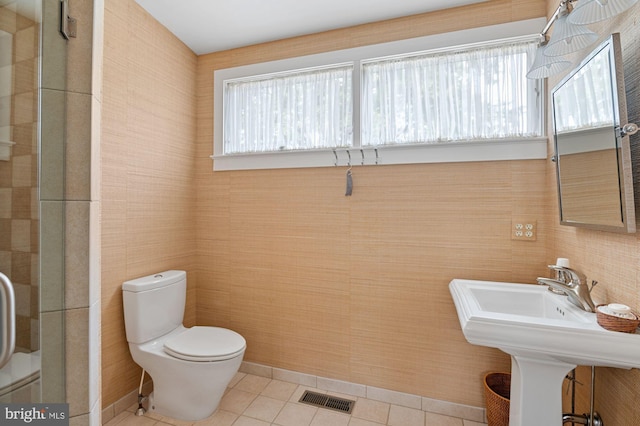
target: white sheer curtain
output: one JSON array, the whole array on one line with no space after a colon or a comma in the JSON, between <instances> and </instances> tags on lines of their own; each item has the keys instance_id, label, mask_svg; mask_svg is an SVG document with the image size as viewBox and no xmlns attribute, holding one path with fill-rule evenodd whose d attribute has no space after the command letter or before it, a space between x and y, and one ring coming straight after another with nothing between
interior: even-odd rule
<instances>
[{"instance_id":1,"label":"white sheer curtain","mask_svg":"<svg viewBox=\"0 0 640 426\"><path fill-rule=\"evenodd\" d=\"M497 46L487 46L455 52L450 52L377 61L363 64L362 113L362 142L363 146L376 145L465 141L510 138L534 137L542 135L540 122L538 101L535 88L536 81L526 79L525 75L532 60L536 46L535 42L520 42Z\"/></svg>"},{"instance_id":2,"label":"white sheer curtain","mask_svg":"<svg viewBox=\"0 0 640 426\"><path fill-rule=\"evenodd\" d=\"M352 78L353 66L350 65L277 75L265 76L261 78L225 82L224 114L224 154L304 150L352 146L353 103L352 98Z\"/></svg>"},{"instance_id":3,"label":"white sheer curtain","mask_svg":"<svg viewBox=\"0 0 640 426\"><path fill-rule=\"evenodd\" d=\"M614 125L614 107L611 76L611 68L609 60L609 49L604 49L596 55L569 80L557 90L554 96L554 109L556 132L564 132L596 127L610 127Z\"/></svg>"}]
</instances>

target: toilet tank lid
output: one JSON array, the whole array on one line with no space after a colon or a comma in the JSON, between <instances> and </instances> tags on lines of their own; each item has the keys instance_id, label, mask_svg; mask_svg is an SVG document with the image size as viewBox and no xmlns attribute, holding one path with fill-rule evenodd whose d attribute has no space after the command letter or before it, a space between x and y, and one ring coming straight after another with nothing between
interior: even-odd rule
<instances>
[{"instance_id":1,"label":"toilet tank lid","mask_svg":"<svg viewBox=\"0 0 640 426\"><path fill-rule=\"evenodd\" d=\"M179 270L170 270L161 272L131 280L124 282L122 286L123 291L138 292L146 291L164 287L186 279L186 272Z\"/></svg>"}]
</instances>

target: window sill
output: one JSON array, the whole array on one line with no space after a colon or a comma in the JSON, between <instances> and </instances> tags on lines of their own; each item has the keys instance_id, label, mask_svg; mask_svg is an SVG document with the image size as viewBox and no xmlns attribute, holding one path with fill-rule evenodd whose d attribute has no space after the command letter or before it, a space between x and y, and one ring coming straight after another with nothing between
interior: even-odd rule
<instances>
[{"instance_id":1,"label":"window sill","mask_svg":"<svg viewBox=\"0 0 640 426\"><path fill-rule=\"evenodd\" d=\"M388 146L331 150L276 152L213 156L213 171L325 167L342 166L374 165L416 164L458 162L521 160L547 159L547 137L522 140L503 140L474 142Z\"/></svg>"}]
</instances>

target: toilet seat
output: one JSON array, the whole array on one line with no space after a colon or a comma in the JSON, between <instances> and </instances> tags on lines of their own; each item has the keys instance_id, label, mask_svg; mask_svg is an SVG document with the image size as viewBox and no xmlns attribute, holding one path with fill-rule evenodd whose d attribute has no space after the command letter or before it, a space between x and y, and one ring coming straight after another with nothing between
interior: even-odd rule
<instances>
[{"instance_id":1,"label":"toilet seat","mask_svg":"<svg viewBox=\"0 0 640 426\"><path fill-rule=\"evenodd\" d=\"M246 349L246 341L241 335L231 330L215 327L195 326L168 339L164 344L164 350L167 354L180 359L189 361L204 362L221 361L233 358L241 354Z\"/></svg>"}]
</instances>

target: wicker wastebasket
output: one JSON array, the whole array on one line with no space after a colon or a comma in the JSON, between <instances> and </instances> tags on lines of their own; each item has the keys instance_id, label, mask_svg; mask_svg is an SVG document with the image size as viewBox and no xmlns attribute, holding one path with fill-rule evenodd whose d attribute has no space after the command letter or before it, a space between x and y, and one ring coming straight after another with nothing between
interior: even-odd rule
<instances>
[{"instance_id":1,"label":"wicker wastebasket","mask_svg":"<svg viewBox=\"0 0 640 426\"><path fill-rule=\"evenodd\" d=\"M489 426L509 426L510 391L511 375L508 373L487 373L484 378L484 383L486 403L486 413Z\"/></svg>"}]
</instances>

